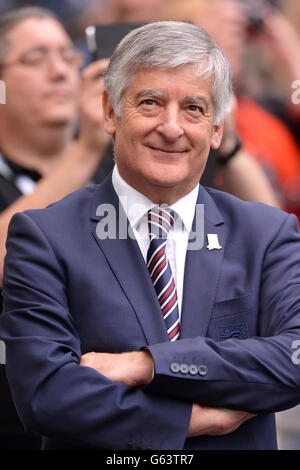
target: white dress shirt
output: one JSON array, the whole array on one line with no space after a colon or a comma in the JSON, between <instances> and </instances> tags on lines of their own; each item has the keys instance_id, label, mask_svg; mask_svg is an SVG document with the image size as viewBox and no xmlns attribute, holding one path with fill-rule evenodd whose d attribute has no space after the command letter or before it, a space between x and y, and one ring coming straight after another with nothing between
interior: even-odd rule
<instances>
[{"instance_id":1,"label":"white dress shirt","mask_svg":"<svg viewBox=\"0 0 300 470\"><path fill-rule=\"evenodd\" d=\"M193 190L170 206L172 210L176 213L182 223L176 222L170 231L167 241L166 249L166 253L176 284L178 300L179 315L181 315L185 262L188 240L194 216L196 203L198 195L199 187L198 184ZM122 205L142 254L146 263L147 253L150 243L147 214L149 210L157 205L150 200L131 186L126 183L119 173L117 165L114 166L112 177L112 183Z\"/></svg>"}]
</instances>

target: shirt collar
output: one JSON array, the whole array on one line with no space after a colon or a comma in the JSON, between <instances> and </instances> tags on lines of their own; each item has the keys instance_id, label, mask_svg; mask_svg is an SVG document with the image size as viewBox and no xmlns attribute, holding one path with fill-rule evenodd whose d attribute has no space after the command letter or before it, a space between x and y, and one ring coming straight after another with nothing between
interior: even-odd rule
<instances>
[{"instance_id":1,"label":"shirt collar","mask_svg":"<svg viewBox=\"0 0 300 470\"><path fill-rule=\"evenodd\" d=\"M112 182L126 215L132 227L136 227L136 226L147 212L156 205L151 200L128 184L124 180L120 175L117 166L115 164L112 175ZM178 215L181 219L187 231L190 232L192 226L199 189L199 184L194 189L183 197L170 206Z\"/></svg>"},{"instance_id":2,"label":"shirt collar","mask_svg":"<svg viewBox=\"0 0 300 470\"><path fill-rule=\"evenodd\" d=\"M27 176L36 182L41 179L41 175L38 171L28 168L22 166L14 162L5 156L0 152L0 172L3 176L12 181L19 176Z\"/></svg>"},{"instance_id":3,"label":"shirt collar","mask_svg":"<svg viewBox=\"0 0 300 470\"><path fill-rule=\"evenodd\" d=\"M175 202L171 207L178 215L181 219L185 227L188 232L191 230L195 212L195 208L198 196L199 188L199 183L191 192L190 192L180 199Z\"/></svg>"}]
</instances>

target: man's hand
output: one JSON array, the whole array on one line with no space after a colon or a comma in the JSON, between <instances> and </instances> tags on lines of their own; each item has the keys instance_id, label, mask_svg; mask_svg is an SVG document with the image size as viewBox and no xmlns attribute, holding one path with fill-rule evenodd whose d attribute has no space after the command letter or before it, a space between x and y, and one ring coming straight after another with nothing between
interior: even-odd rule
<instances>
[{"instance_id":1,"label":"man's hand","mask_svg":"<svg viewBox=\"0 0 300 470\"><path fill-rule=\"evenodd\" d=\"M236 144L236 118L237 104L237 100L236 95L232 94L230 106L230 111L225 115L224 120L223 135L221 143L218 152L221 159L224 154L225 156L232 151Z\"/></svg>"},{"instance_id":2,"label":"man's hand","mask_svg":"<svg viewBox=\"0 0 300 470\"><path fill-rule=\"evenodd\" d=\"M188 433L187 437L193 437L201 435L215 435L215 436L228 434L234 431L247 420L255 416L256 415L245 411L233 410L222 408L217 408L202 406L195 403L193 405Z\"/></svg>"},{"instance_id":3,"label":"man's hand","mask_svg":"<svg viewBox=\"0 0 300 470\"><path fill-rule=\"evenodd\" d=\"M279 9L268 5L268 12L264 16L262 26L252 39L257 45L263 54L263 59L270 61L274 61L276 67L280 67L283 73L281 78L285 78L289 100L290 98L290 92L291 82L298 78L300 73L300 67L299 60L295 60L295 57L299 57L300 51L300 45L299 36L297 31L292 24Z\"/></svg>"},{"instance_id":4,"label":"man's hand","mask_svg":"<svg viewBox=\"0 0 300 470\"><path fill-rule=\"evenodd\" d=\"M134 387L146 384L152 380L153 368L153 360L149 352L143 351L136 351L138 352L133 352L117 354L105 353L98 353L92 352L84 354L81 358L80 365L93 368L106 377L115 382L121 382L130 387Z\"/></svg>"},{"instance_id":5,"label":"man's hand","mask_svg":"<svg viewBox=\"0 0 300 470\"><path fill-rule=\"evenodd\" d=\"M82 82L81 87L79 108L80 128L79 141L86 149L100 154L106 150L111 139L111 137L104 131L103 120L102 102L103 82L103 75L108 65L109 61L108 59L102 59L87 66L82 73Z\"/></svg>"},{"instance_id":6,"label":"man's hand","mask_svg":"<svg viewBox=\"0 0 300 470\"><path fill-rule=\"evenodd\" d=\"M152 380L153 368L153 359L149 352L144 351L117 354L89 352L81 356L80 365L93 368L109 379L115 382L121 382L130 387L137 387L148 383ZM244 411L240 411L221 408L206 407L195 403L193 405L187 437L193 437L203 435L224 435L232 432L247 420L256 415Z\"/></svg>"}]
</instances>

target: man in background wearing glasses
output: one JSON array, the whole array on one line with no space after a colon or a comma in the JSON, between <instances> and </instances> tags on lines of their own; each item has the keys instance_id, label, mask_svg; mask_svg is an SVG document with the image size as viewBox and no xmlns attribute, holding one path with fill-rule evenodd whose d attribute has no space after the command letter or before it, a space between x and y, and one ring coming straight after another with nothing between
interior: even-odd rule
<instances>
[{"instance_id":1,"label":"man in background wearing glasses","mask_svg":"<svg viewBox=\"0 0 300 470\"><path fill-rule=\"evenodd\" d=\"M107 61L99 61L86 68L80 78L79 69L82 61L65 30L52 12L41 8L26 7L10 11L0 17L0 78L5 85L6 103L0 106L0 288L2 283L2 267L5 254L5 243L8 224L13 214L28 208L42 208L69 193L87 184L92 178L106 153L111 138L103 131L100 101L102 81L101 76L107 65ZM6 383L4 364L0 366L0 449L29 447L36 446L35 439L23 436L22 428L18 421ZM74 141L74 136L79 117L80 132L78 138ZM4 348L0 348L0 363L5 362Z\"/></svg>"}]
</instances>

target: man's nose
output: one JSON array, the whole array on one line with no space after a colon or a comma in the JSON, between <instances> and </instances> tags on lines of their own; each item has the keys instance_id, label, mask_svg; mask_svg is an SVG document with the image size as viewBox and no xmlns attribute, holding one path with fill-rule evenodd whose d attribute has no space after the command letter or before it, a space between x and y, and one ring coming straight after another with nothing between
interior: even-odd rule
<instances>
[{"instance_id":1,"label":"man's nose","mask_svg":"<svg viewBox=\"0 0 300 470\"><path fill-rule=\"evenodd\" d=\"M49 55L47 63L48 71L48 72L52 79L56 79L61 78L67 76L68 72L70 68L63 58L58 54L52 54L54 55Z\"/></svg>"},{"instance_id":2,"label":"man's nose","mask_svg":"<svg viewBox=\"0 0 300 470\"><path fill-rule=\"evenodd\" d=\"M161 120L157 128L157 132L159 132L167 141L172 142L176 141L185 133L181 125L181 122L179 110L173 108L165 109L161 116Z\"/></svg>"}]
</instances>

